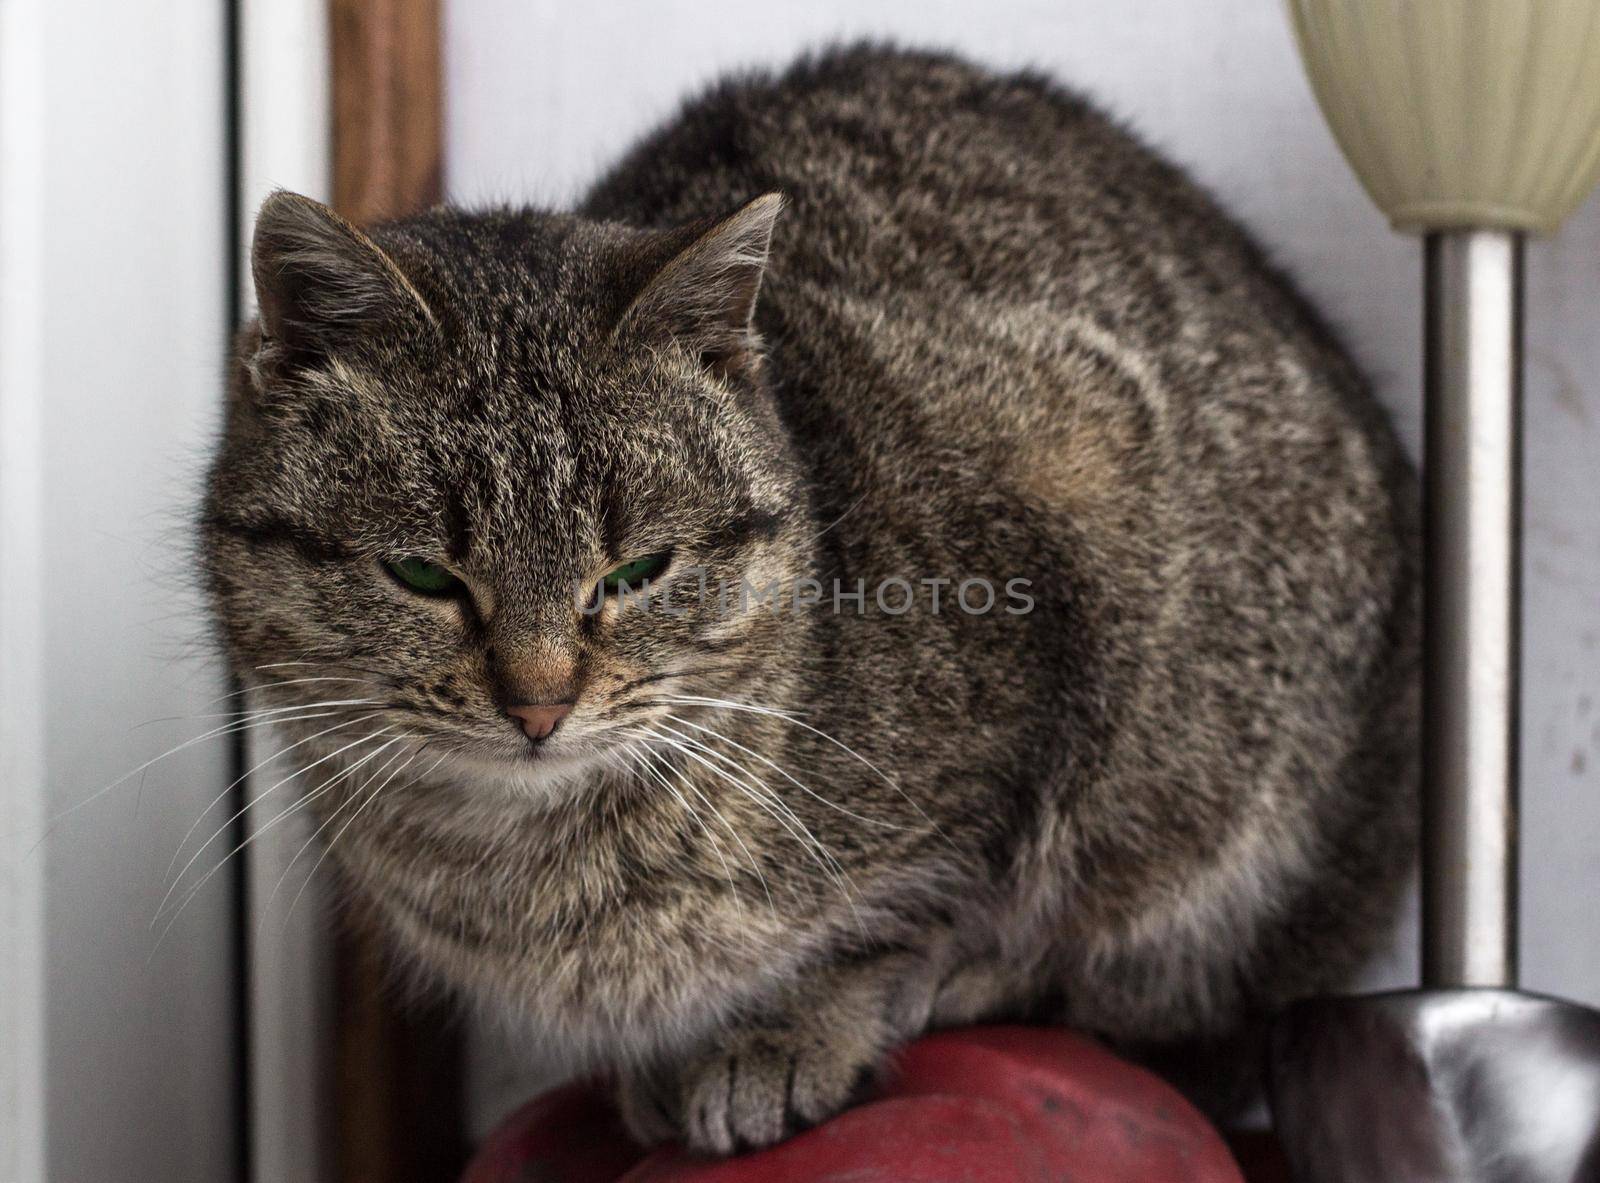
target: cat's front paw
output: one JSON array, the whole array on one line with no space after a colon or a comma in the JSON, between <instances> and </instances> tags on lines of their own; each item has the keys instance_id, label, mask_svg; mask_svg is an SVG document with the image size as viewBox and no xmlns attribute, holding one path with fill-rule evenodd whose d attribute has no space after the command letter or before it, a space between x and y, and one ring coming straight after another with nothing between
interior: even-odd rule
<instances>
[{"instance_id":1,"label":"cat's front paw","mask_svg":"<svg viewBox=\"0 0 1600 1183\"><path fill-rule=\"evenodd\" d=\"M787 1029L761 1028L736 1033L711 1053L694 1058L672 1073L642 1073L624 1080L618 1096L624 1117L634 1135L649 1144L677 1138L697 1152L727 1155L769 1146L822 1121L851 1106L870 1090L880 1065L882 1050L861 1041Z\"/></svg>"}]
</instances>

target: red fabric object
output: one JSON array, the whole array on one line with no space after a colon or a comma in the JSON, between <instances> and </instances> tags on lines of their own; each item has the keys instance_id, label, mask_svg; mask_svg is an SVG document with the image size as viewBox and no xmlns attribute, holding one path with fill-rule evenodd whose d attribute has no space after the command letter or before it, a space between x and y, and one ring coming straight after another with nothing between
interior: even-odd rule
<instances>
[{"instance_id":1,"label":"red fabric object","mask_svg":"<svg viewBox=\"0 0 1600 1183\"><path fill-rule=\"evenodd\" d=\"M989 1027L931 1034L897 1054L884 1087L872 1099L773 1148L725 1161L699 1158L673 1146L647 1153L629 1145L600 1094L589 1086L571 1086L548 1094L518 1111L495 1133L469 1167L462 1183L973 1183L1054 1183L1067 1178L1087 1183L1243 1183L1239 1170L1219 1134L1172 1087L1080 1036L1052 1029Z\"/></svg>"},{"instance_id":2,"label":"red fabric object","mask_svg":"<svg viewBox=\"0 0 1600 1183\"><path fill-rule=\"evenodd\" d=\"M515 1110L490 1136L469 1164L460 1183L615 1183L649 1153L633 1144L604 1092L590 1084L571 1084L545 1094Z\"/></svg>"}]
</instances>

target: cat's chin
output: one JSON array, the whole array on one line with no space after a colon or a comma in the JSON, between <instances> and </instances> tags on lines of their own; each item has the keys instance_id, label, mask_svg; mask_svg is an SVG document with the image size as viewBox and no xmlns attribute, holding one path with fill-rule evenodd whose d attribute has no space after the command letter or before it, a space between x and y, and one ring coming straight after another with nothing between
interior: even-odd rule
<instances>
[{"instance_id":1,"label":"cat's chin","mask_svg":"<svg viewBox=\"0 0 1600 1183\"><path fill-rule=\"evenodd\" d=\"M603 753L592 751L542 753L536 757L508 758L501 754L465 752L455 754L450 761L451 779L467 790L504 794L508 798L522 804L532 803L555 804L568 799L592 786L605 770Z\"/></svg>"}]
</instances>

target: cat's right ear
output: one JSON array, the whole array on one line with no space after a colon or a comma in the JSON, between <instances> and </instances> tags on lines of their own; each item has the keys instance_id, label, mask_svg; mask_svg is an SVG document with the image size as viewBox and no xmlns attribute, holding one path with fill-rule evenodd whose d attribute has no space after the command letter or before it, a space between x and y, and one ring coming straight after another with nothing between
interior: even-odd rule
<instances>
[{"instance_id":1,"label":"cat's right ear","mask_svg":"<svg viewBox=\"0 0 1600 1183\"><path fill-rule=\"evenodd\" d=\"M365 234L333 210L302 195L280 190L268 197L257 216L252 245L251 264L264 348L278 364L306 365L326 357L373 325L409 318L435 323L426 302L392 259Z\"/></svg>"}]
</instances>

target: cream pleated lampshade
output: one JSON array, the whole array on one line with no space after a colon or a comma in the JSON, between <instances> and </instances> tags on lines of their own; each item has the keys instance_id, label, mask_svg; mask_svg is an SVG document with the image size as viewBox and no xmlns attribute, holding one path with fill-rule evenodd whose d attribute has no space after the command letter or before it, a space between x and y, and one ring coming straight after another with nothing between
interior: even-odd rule
<instances>
[{"instance_id":1,"label":"cream pleated lampshade","mask_svg":"<svg viewBox=\"0 0 1600 1183\"><path fill-rule=\"evenodd\" d=\"M1317 98L1341 147L1373 199L1398 229L1425 230L1480 226L1550 232L1582 201L1600 174L1600 0L1288 0L1295 31Z\"/></svg>"}]
</instances>

